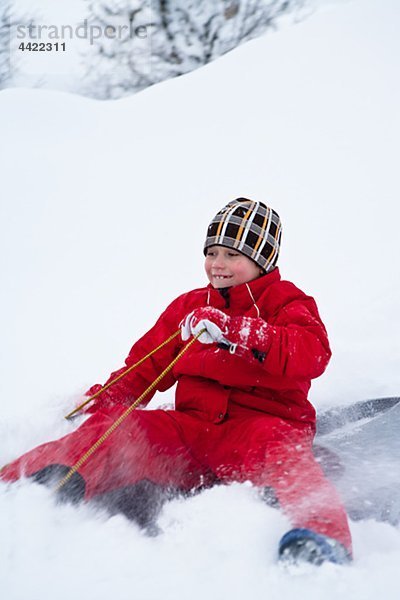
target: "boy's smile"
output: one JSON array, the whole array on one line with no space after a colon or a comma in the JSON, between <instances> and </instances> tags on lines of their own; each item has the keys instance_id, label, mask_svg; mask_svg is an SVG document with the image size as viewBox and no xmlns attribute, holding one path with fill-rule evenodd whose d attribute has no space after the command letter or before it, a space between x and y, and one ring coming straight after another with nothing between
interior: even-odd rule
<instances>
[{"instance_id":1,"label":"boy's smile","mask_svg":"<svg viewBox=\"0 0 400 600\"><path fill-rule=\"evenodd\" d=\"M251 281L261 275L262 271L258 265L247 257L236 250L218 245L214 245L209 247L206 252L205 265L206 274L211 284L214 288L221 288L234 286Z\"/></svg>"}]
</instances>

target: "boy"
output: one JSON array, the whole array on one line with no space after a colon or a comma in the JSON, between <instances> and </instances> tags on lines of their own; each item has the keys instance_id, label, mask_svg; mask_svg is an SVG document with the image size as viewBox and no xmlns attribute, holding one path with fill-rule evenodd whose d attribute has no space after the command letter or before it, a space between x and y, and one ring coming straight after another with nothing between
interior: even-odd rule
<instances>
[{"instance_id":1,"label":"boy","mask_svg":"<svg viewBox=\"0 0 400 600\"><path fill-rule=\"evenodd\" d=\"M218 483L250 481L262 490L267 490L270 501L279 505L292 521L294 527L280 541L279 556L283 560L345 563L351 559L351 539L345 512L335 490L325 477L312 452L316 413L307 398L311 380L324 372L331 354L327 335L314 301L288 281L282 281L277 266L281 235L281 223L277 213L260 202L237 198L219 211L209 226L204 249L208 286L191 291L177 298L162 314L152 329L134 344L126 360L126 367L111 375L110 382L181 328L181 339L175 337L136 369L129 372L97 397L89 409L93 415L74 432L61 439L38 447L6 467L0 475L9 482L25 474L45 483L56 477L60 479L176 356L188 339L201 333L198 339L156 387L162 392L177 382L174 410L138 410L132 413L79 469L60 491L73 499L96 500L124 513L146 527L153 523L162 500L173 490L187 492ZM89 396L103 389L98 385L88 391Z\"/></svg>"}]
</instances>

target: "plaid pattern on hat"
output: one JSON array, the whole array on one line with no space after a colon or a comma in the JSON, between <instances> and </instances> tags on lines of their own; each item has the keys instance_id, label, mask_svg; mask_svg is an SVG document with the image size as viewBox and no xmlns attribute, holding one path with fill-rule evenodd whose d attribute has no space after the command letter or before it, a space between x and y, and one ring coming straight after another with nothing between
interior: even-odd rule
<instances>
[{"instance_id":1,"label":"plaid pattern on hat","mask_svg":"<svg viewBox=\"0 0 400 600\"><path fill-rule=\"evenodd\" d=\"M220 245L237 250L252 260L267 272L273 269L276 265L279 253L281 234L281 222L278 214L272 209L260 202L256 202L245 198L239 198L230 202L217 213L208 228L206 241L204 247L204 255L207 248L213 245Z\"/></svg>"}]
</instances>

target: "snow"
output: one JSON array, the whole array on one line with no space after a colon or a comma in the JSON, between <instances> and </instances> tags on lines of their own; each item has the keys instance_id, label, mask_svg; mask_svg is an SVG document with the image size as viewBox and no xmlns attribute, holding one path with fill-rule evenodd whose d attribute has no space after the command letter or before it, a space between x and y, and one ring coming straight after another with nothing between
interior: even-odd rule
<instances>
[{"instance_id":1,"label":"snow","mask_svg":"<svg viewBox=\"0 0 400 600\"><path fill-rule=\"evenodd\" d=\"M92 382L101 382L122 363L128 349L178 293L204 284L202 246L208 221L225 202L242 194L270 203L282 217L284 231L280 264L282 275L315 296L332 341L334 355L327 373L312 386L312 399L318 410L368 397L399 394L400 384L398 241L399 68L398 5L394 0L360 0L321 11L305 22L250 43L202 69L119 102L103 103L55 92L32 90L6 90L0 95L1 133L0 149L1 179L1 381L0 461L1 465L38 443L61 436L76 426L62 419ZM285 517L263 505L250 487L237 485L209 490L184 502L177 500L168 504L160 518L163 535L149 539L121 516L111 518L89 507L56 506L49 491L23 481L10 487L0 483L0 578L3 597L12 600L83 597L89 600L137 598L141 600L264 597L274 600L351 598L356 600L399 599L400 532L395 527L372 521L351 524L356 562L349 569L331 565L288 572L276 565L276 545L289 525ZM155 400L164 403L172 400L172 391Z\"/></svg>"}]
</instances>

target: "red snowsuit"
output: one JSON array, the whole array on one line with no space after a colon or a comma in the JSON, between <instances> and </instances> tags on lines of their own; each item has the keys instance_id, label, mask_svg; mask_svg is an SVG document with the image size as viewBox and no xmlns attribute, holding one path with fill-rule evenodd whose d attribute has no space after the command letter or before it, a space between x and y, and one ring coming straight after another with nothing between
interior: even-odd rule
<instances>
[{"instance_id":1,"label":"red snowsuit","mask_svg":"<svg viewBox=\"0 0 400 600\"><path fill-rule=\"evenodd\" d=\"M311 379L323 374L330 357L329 343L314 300L289 282L280 280L279 269L275 270L249 283L230 288L226 297L210 286L194 290L180 296L164 311L152 329L133 345L125 364L130 366L175 332L186 315L198 307L212 306L235 318L247 317L246 323L257 339L258 347L249 349L247 355L233 354L215 344L195 343L157 387L160 392L168 389L176 382L175 410L135 410L78 471L86 481L85 499L145 479L186 490L217 481L250 481L257 486L272 487L281 506L296 527L309 528L338 540L351 552L351 541L345 512L334 488L325 477L312 452L312 444L315 431L315 411L307 399ZM15 480L23 474L30 475L52 463L73 466L82 455L175 357L184 344L177 336L143 364L100 395L90 410L94 414L75 431L61 439L38 447L7 466L1 474L2 479ZM265 330L268 334L256 337L257 332ZM93 386L88 394L94 393L99 387Z\"/></svg>"}]
</instances>

